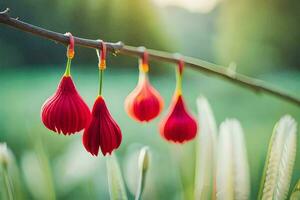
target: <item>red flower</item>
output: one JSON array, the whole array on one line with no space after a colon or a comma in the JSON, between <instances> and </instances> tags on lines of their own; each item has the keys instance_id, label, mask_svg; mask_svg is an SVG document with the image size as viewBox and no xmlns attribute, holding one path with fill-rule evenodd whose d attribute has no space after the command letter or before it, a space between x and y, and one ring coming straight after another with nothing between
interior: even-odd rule
<instances>
[{"instance_id":1,"label":"red flower","mask_svg":"<svg viewBox=\"0 0 300 200\"><path fill-rule=\"evenodd\" d=\"M83 135L83 144L87 151L94 155L98 156L99 146L104 156L108 153L111 154L113 150L118 148L120 145L122 140L122 136L121 131L118 125L111 116L108 109L102 96L98 96L94 104L92 112L92 118L89 124L86 128Z\"/></svg>"},{"instance_id":2,"label":"red flower","mask_svg":"<svg viewBox=\"0 0 300 200\"><path fill-rule=\"evenodd\" d=\"M148 74L144 72L140 72L139 81L137 86L127 97L125 101L125 109L129 116L138 121L143 122L147 122L153 119L159 115L163 107L163 100L159 93L158 92L150 83L148 79Z\"/></svg>"},{"instance_id":3,"label":"red flower","mask_svg":"<svg viewBox=\"0 0 300 200\"><path fill-rule=\"evenodd\" d=\"M64 75L61 80L57 90L54 95L46 100L42 107L41 111L41 115L42 121L47 128L55 132L61 133L61 132L65 135L69 135L78 132L84 128L87 124L90 118L90 110L77 91L75 86L72 80L71 76Z\"/></svg>"},{"instance_id":4,"label":"red flower","mask_svg":"<svg viewBox=\"0 0 300 200\"><path fill-rule=\"evenodd\" d=\"M197 133L197 125L196 121L188 112L185 106L182 94L182 79L183 67L184 65L183 60L179 59L178 68L176 72L176 76L177 80L175 93L170 107L170 112L166 118L161 122L160 127L160 133L162 137L169 141L177 143L183 143L194 139Z\"/></svg>"},{"instance_id":5,"label":"red flower","mask_svg":"<svg viewBox=\"0 0 300 200\"><path fill-rule=\"evenodd\" d=\"M187 112L183 99L182 95L175 95L175 99L174 97L171 106L171 111L168 116L164 119L160 125L160 132L161 136L167 140L180 143L183 143L190 140L194 139L197 133L197 124L194 118Z\"/></svg>"}]
</instances>

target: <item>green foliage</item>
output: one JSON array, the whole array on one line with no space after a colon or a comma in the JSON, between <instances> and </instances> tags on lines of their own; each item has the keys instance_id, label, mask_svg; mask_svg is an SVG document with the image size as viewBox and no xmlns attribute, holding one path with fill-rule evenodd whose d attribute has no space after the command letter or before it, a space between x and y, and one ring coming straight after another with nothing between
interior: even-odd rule
<instances>
[{"instance_id":1,"label":"green foliage","mask_svg":"<svg viewBox=\"0 0 300 200\"><path fill-rule=\"evenodd\" d=\"M272 136L270 140L268 153L266 159L265 167L262 178L259 196L258 199L268 199L272 198L277 199L284 199L288 196L289 188L293 171L296 155L297 139L296 135L297 131L297 125L294 119L288 115L281 118L279 122L275 125L274 130Z\"/></svg>"},{"instance_id":2,"label":"green foliage","mask_svg":"<svg viewBox=\"0 0 300 200\"><path fill-rule=\"evenodd\" d=\"M198 119L199 127L201 127L201 133L198 137L196 145L197 151L196 157L195 178L195 192L194 190L195 199L216 199L215 183L216 171L216 166L217 128L216 122L213 113L209 104L205 97L199 97L197 100L198 115Z\"/></svg>"},{"instance_id":3,"label":"green foliage","mask_svg":"<svg viewBox=\"0 0 300 200\"><path fill-rule=\"evenodd\" d=\"M127 200L127 196L121 171L117 159L113 153L112 155L108 157L106 161L107 163L107 172L109 189L110 195L110 199L113 200Z\"/></svg>"}]
</instances>

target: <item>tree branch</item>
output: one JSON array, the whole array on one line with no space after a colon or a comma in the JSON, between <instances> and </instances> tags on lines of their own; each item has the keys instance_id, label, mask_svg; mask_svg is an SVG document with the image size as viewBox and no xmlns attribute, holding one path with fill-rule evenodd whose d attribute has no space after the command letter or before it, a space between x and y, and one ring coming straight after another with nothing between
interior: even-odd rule
<instances>
[{"instance_id":1,"label":"tree branch","mask_svg":"<svg viewBox=\"0 0 300 200\"><path fill-rule=\"evenodd\" d=\"M300 99L294 96L288 94L284 91L281 91L268 85L264 82L260 80L251 78L241 74L233 72L230 72L227 68L220 66L198 59L190 57L183 56L184 61L186 65L194 69L208 74L217 76L229 81L235 84L252 90L256 92L265 93L272 95L283 100L288 101L296 105L300 106ZM13 18L9 16L9 9L0 12L0 23L1 23L20 30L26 32L67 45L68 45L69 41L69 37L63 34L41 28L42 27L35 26ZM138 57L142 55L142 51L136 47L125 45L121 42L113 43L105 42L107 46L108 50L115 54L121 54L131 56L136 56ZM148 54L150 59L168 62L173 63L178 63L178 58L174 54L162 51L154 50L147 49ZM77 45L89 48L100 48L100 42L96 40L84 39L85 38L74 37L75 43Z\"/></svg>"}]
</instances>

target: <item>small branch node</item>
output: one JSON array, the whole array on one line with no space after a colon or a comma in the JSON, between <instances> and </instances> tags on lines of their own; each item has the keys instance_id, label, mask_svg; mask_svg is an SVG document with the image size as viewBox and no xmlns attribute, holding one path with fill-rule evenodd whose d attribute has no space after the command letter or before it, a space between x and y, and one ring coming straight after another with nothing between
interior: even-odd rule
<instances>
[{"instance_id":1,"label":"small branch node","mask_svg":"<svg viewBox=\"0 0 300 200\"><path fill-rule=\"evenodd\" d=\"M115 56L117 56L122 48L124 47L124 43L120 41L115 44L117 45L113 45L112 48L112 54Z\"/></svg>"},{"instance_id":2,"label":"small branch node","mask_svg":"<svg viewBox=\"0 0 300 200\"><path fill-rule=\"evenodd\" d=\"M177 60L178 62L183 59L183 56L179 53L174 53L173 56L173 58Z\"/></svg>"}]
</instances>

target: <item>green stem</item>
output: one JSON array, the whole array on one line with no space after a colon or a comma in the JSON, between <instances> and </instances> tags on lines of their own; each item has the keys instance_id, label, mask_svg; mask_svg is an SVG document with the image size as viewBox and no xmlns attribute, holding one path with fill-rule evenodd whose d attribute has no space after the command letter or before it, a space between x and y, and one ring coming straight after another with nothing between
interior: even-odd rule
<instances>
[{"instance_id":1,"label":"green stem","mask_svg":"<svg viewBox=\"0 0 300 200\"><path fill-rule=\"evenodd\" d=\"M148 73L141 70L139 71L139 75L138 84L139 84L143 82L144 82L145 78L147 82L148 80Z\"/></svg>"},{"instance_id":2,"label":"green stem","mask_svg":"<svg viewBox=\"0 0 300 200\"><path fill-rule=\"evenodd\" d=\"M103 70L99 69L99 96L103 95L102 94L102 90L103 80Z\"/></svg>"},{"instance_id":3,"label":"green stem","mask_svg":"<svg viewBox=\"0 0 300 200\"><path fill-rule=\"evenodd\" d=\"M176 71L176 91L180 96L182 93L182 73L181 75L178 69Z\"/></svg>"},{"instance_id":4,"label":"green stem","mask_svg":"<svg viewBox=\"0 0 300 200\"><path fill-rule=\"evenodd\" d=\"M14 199L13 196L13 191L11 183L9 177L8 172L6 167L3 168L3 173L4 183L6 188L7 194L7 196L9 200L13 200Z\"/></svg>"},{"instance_id":5,"label":"green stem","mask_svg":"<svg viewBox=\"0 0 300 200\"><path fill-rule=\"evenodd\" d=\"M67 64L64 76L70 76L71 72L70 73L71 65L71 59L69 58L68 57Z\"/></svg>"}]
</instances>

